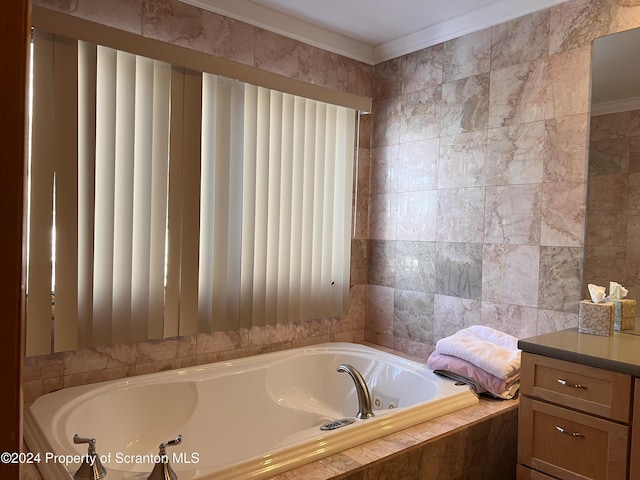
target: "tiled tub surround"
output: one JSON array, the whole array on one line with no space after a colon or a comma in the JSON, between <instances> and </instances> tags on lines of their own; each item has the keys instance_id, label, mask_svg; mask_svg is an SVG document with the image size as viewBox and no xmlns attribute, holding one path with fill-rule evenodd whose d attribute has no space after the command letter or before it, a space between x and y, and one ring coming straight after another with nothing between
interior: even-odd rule
<instances>
[{"instance_id":1,"label":"tiled tub surround","mask_svg":"<svg viewBox=\"0 0 640 480\"><path fill-rule=\"evenodd\" d=\"M339 479L358 480L416 480L425 479L456 480L461 478L498 479L506 480L515 478L518 401L493 400L481 397L478 405L461 410L397 432L274 476L269 480L318 480ZM22 480L41 480L39 473L33 465L24 465ZM402 356L421 363L423 359L374 345L370 346Z\"/></svg>"}]
</instances>

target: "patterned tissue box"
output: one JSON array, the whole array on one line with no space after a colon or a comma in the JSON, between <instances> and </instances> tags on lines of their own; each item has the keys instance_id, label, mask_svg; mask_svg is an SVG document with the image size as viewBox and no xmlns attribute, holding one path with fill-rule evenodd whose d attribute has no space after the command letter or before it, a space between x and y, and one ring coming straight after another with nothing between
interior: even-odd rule
<instances>
[{"instance_id":1,"label":"patterned tissue box","mask_svg":"<svg viewBox=\"0 0 640 480\"><path fill-rule=\"evenodd\" d=\"M636 300L626 299L617 300L612 299L608 300L614 304L614 330L617 331L631 330L635 329L636 311Z\"/></svg>"},{"instance_id":2,"label":"patterned tissue box","mask_svg":"<svg viewBox=\"0 0 640 480\"><path fill-rule=\"evenodd\" d=\"M609 336L613 334L614 328L614 315L615 307L612 302L608 302L594 303L589 300L583 300L580 304L579 315L578 332L583 333L602 336Z\"/></svg>"}]
</instances>

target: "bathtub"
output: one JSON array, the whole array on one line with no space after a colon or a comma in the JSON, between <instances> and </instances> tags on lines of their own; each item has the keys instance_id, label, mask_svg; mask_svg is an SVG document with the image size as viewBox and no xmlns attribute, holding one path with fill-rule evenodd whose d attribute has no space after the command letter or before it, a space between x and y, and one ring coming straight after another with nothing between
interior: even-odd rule
<instances>
[{"instance_id":1,"label":"bathtub","mask_svg":"<svg viewBox=\"0 0 640 480\"><path fill-rule=\"evenodd\" d=\"M73 443L73 435L96 438L96 452L107 472L107 479L145 480L159 458L159 444L183 435L180 445L166 447L166 457L180 480L262 479L422 422L478 403L478 397L468 388L436 375L423 365L364 345L347 343L327 343L235 360L63 389L38 398L24 413L24 438L45 480L69 480L79 467L82 458L87 452L87 445ZM368 419L356 419L358 401L353 379L335 369L343 362L352 365L362 373L370 390L375 416ZM334 427L345 418L344 426L324 431L321 426Z\"/></svg>"}]
</instances>

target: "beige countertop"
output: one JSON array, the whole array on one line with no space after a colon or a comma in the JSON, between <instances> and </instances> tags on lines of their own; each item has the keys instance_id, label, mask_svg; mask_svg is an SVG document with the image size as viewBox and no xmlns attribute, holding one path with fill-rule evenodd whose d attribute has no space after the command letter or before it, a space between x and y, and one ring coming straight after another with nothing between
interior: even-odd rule
<instances>
[{"instance_id":1,"label":"beige countertop","mask_svg":"<svg viewBox=\"0 0 640 480\"><path fill-rule=\"evenodd\" d=\"M601 336L578 333L576 328L574 328L519 340L518 345L522 351L587 365L640 377L640 337L637 331L632 331L637 334L614 332L613 336Z\"/></svg>"}]
</instances>

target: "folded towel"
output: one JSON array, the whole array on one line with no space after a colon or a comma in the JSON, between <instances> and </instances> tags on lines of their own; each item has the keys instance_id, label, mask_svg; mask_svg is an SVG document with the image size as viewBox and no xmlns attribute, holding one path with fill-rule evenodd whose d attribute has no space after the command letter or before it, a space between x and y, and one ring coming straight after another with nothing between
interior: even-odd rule
<instances>
[{"instance_id":1,"label":"folded towel","mask_svg":"<svg viewBox=\"0 0 640 480\"><path fill-rule=\"evenodd\" d=\"M520 381L520 377L519 373L513 374L511 378L504 380L490 374L478 367L466 361L453 356L445 355L435 352L427 359L427 366L436 373L469 384L477 394L487 393L495 397L503 399L513 399L519 390Z\"/></svg>"},{"instance_id":2,"label":"folded towel","mask_svg":"<svg viewBox=\"0 0 640 480\"><path fill-rule=\"evenodd\" d=\"M502 380L507 380L520 371L520 351L517 347L517 338L489 327L477 325L460 330L453 335L437 341L435 351L441 354L457 357L474 365Z\"/></svg>"}]
</instances>

